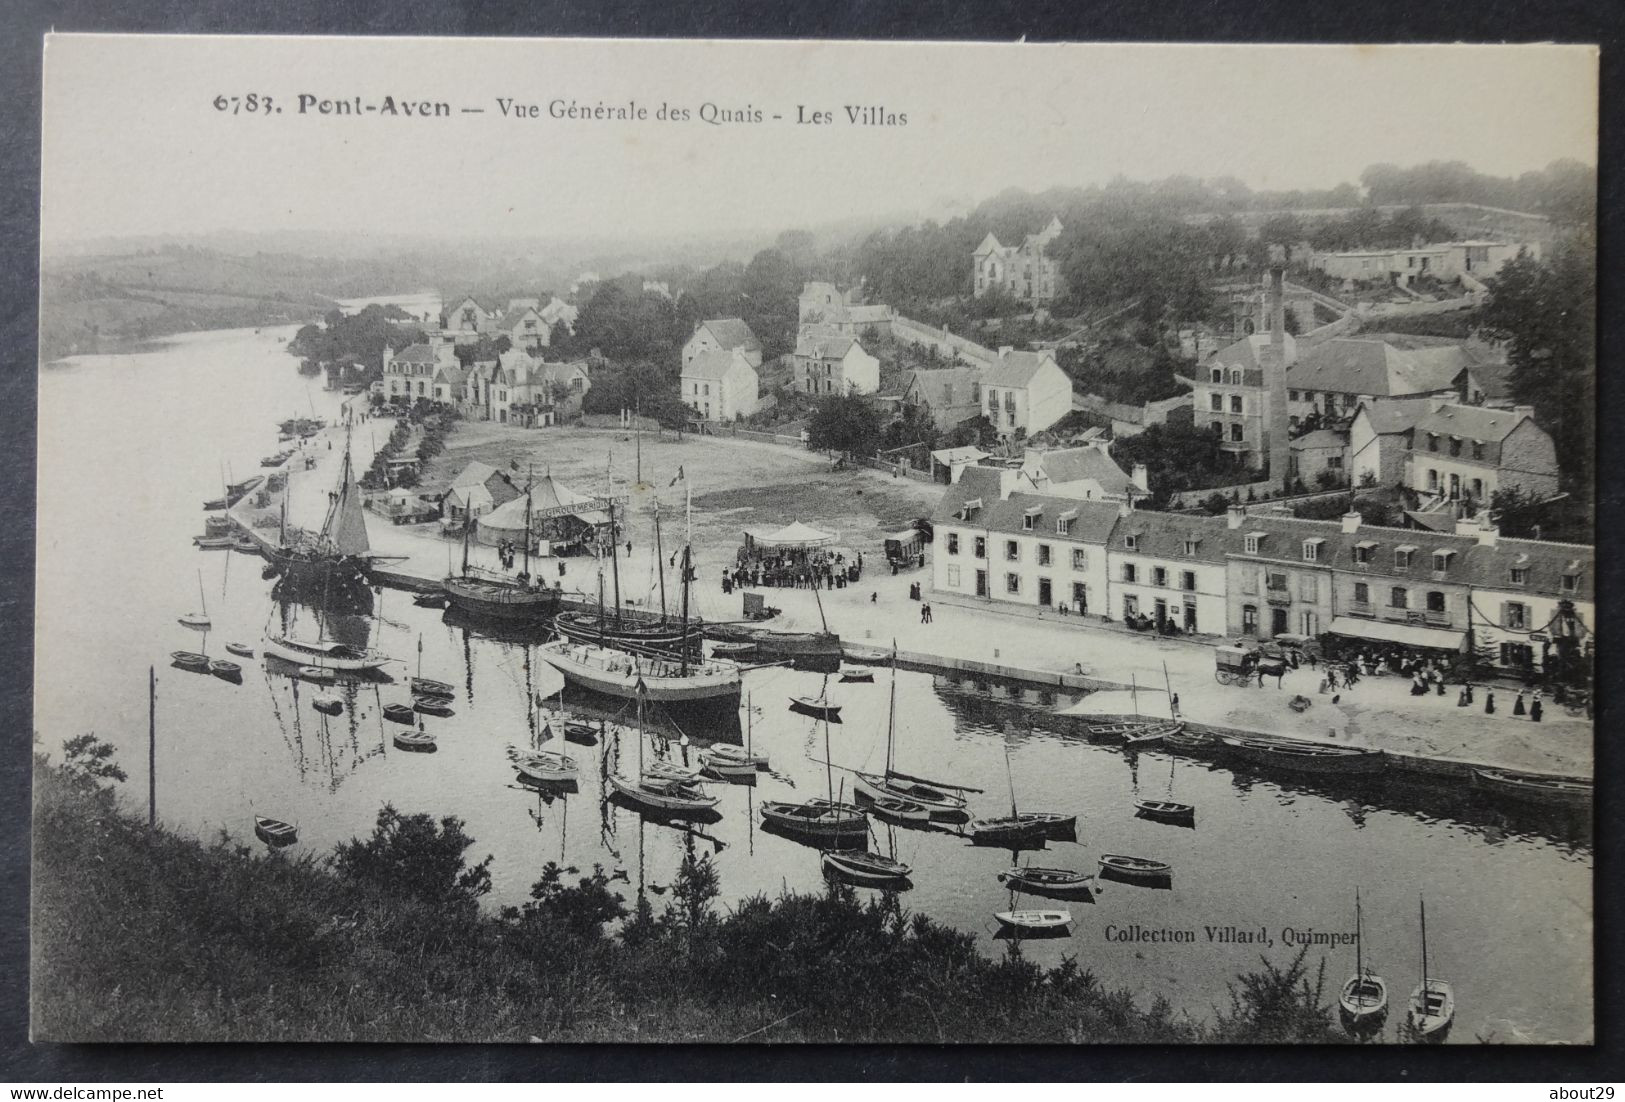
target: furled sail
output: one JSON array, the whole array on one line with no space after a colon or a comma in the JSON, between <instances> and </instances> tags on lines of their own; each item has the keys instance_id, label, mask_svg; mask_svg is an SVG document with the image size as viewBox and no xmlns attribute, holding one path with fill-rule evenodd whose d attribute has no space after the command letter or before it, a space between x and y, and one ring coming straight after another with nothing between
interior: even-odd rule
<instances>
[{"instance_id":1,"label":"furled sail","mask_svg":"<svg viewBox=\"0 0 1625 1102\"><path fill-rule=\"evenodd\" d=\"M335 504L329 514L323 534L325 544L333 553L343 556L361 556L367 554L370 548L365 522L361 496L347 452L345 458L342 481Z\"/></svg>"}]
</instances>

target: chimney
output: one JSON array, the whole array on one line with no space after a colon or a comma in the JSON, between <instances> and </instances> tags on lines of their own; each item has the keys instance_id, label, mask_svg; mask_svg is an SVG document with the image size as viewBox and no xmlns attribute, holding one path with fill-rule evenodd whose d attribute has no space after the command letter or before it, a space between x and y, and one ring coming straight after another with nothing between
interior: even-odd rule
<instances>
[{"instance_id":1,"label":"chimney","mask_svg":"<svg viewBox=\"0 0 1625 1102\"><path fill-rule=\"evenodd\" d=\"M1238 505L1232 505L1227 508L1227 527L1232 530L1240 529L1247 516L1245 509Z\"/></svg>"},{"instance_id":2,"label":"chimney","mask_svg":"<svg viewBox=\"0 0 1625 1102\"><path fill-rule=\"evenodd\" d=\"M1476 518L1459 518L1455 525L1455 535L1474 537L1480 546L1495 548L1498 538L1499 532L1486 510L1482 509Z\"/></svg>"},{"instance_id":3,"label":"chimney","mask_svg":"<svg viewBox=\"0 0 1625 1102\"><path fill-rule=\"evenodd\" d=\"M1269 355L1261 358L1269 402L1268 433L1271 482L1285 492L1291 484L1287 391L1285 381L1284 282L1285 250L1272 247L1270 273L1270 303L1271 325Z\"/></svg>"},{"instance_id":4,"label":"chimney","mask_svg":"<svg viewBox=\"0 0 1625 1102\"><path fill-rule=\"evenodd\" d=\"M1342 533L1347 534L1352 534L1358 531L1363 519L1362 514L1356 511L1351 511L1342 515L1341 519L1342 525Z\"/></svg>"},{"instance_id":5,"label":"chimney","mask_svg":"<svg viewBox=\"0 0 1625 1102\"><path fill-rule=\"evenodd\" d=\"M1512 412L1515 418L1518 418L1526 416L1532 419L1534 418L1534 407L1529 405L1517 405L1512 408Z\"/></svg>"},{"instance_id":6,"label":"chimney","mask_svg":"<svg viewBox=\"0 0 1625 1102\"><path fill-rule=\"evenodd\" d=\"M1132 468L1131 481L1142 491L1149 493L1147 466L1143 463L1135 463Z\"/></svg>"}]
</instances>

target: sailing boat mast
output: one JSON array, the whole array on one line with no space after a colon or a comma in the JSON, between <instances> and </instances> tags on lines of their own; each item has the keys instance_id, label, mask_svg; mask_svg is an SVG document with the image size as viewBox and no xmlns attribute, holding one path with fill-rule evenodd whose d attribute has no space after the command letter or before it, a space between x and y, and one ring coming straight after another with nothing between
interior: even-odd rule
<instances>
[{"instance_id":1,"label":"sailing boat mast","mask_svg":"<svg viewBox=\"0 0 1625 1102\"><path fill-rule=\"evenodd\" d=\"M1356 886L1356 942L1357 960L1356 975L1363 978L1365 971L1363 965L1363 939L1361 903L1359 890Z\"/></svg>"},{"instance_id":2,"label":"sailing boat mast","mask_svg":"<svg viewBox=\"0 0 1625 1102\"><path fill-rule=\"evenodd\" d=\"M607 462L606 467L606 496L608 500L611 522L610 526L611 542L611 558L615 607L615 616L617 627L621 625L621 596L620 592L617 549L619 540L619 529L616 523L616 507L613 498L613 480L611 470Z\"/></svg>"},{"instance_id":3,"label":"sailing boat mast","mask_svg":"<svg viewBox=\"0 0 1625 1102\"><path fill-rule=\"evenodd\" d=\"M891 778L894 768L895 705L896 687L896 651L894 643L891 677L888 722L886 761L885 767L887 779Z\"/></svg>"},{"instance_id":4,"label":"sailing boat mast","mask_svg":"<svg viewBox=\"0 0 1625 1102\"><path fill-rule=\"evenodd\" d=\"M530 570L531 546L532 491L533 483L533 469L528 472L526 491L525 529L525 542L523 551L524 559L523 573L525 580L529 582Z\"/></svg>"},{"instance_id":5,"label":"sailing boat mast","mask_svg":"<svg viewBox=\"0 0 1625 1102\"><path fill-rule=\"evenodd\" d=\"M687 524L683 556L680 652L681 674L686 677L688 670L689 649L688 644L689 599L691 570L691 541L692 537L691 492L685 484L686 498L685 510ZM828 755L826 747L826 760Z\"/></svg>"},{"instance_id":6,"label":"sailing boat mast","mask_svg":"<svg viewBox=\"0 0 1625 1102\"><path fill-rule=\"evenodd\" d=\"M1428 988L1428 964L1426 931L1425 898L1419 897L1422 952L1422 975L1421 990L1423 1005L1426 1007L1429 993Z\"/></svg>"},{"instance_id":7,"label":"sailing boat mast","mask_svg":"<svg viewBox=\"0 0 1625 1102\"><path fill-rule=\"evenodd\" d=\"M667 604L664 573L664 559L660 525L659 502L657 498L654 508L654 523L656 547L656 567L659 579L659 585L662 625L667 620Z\"/></svg>"},{"instance_id":8,"label":"sailing boat mast","mask_svg":"<svg viewBox=\"0 0 1625 1102\"><path fill-rule=\"evenodd\" d=\"M1011 820L1017 820L1018 814L1013 779L1009 755L1008 740L1007 735L1002 738L1007 775L1011 800Z\"/></svg>"}]
</instances>

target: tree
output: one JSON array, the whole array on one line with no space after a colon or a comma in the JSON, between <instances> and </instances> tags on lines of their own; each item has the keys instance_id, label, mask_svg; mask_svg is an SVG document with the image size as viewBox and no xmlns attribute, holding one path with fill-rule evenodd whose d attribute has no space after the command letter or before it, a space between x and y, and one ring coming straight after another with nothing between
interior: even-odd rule
<instances>
[{"instance_id":1,"label":"tree","mask_svg":"<svg viewBox=\"0 0 1625 1102\"><path fill-rule=\"evenodd\" d=\"M846 452L861 456L873 456L878 449L881 433L878 418L872 406L863 397L834 395L822 399L815 410L808 428L809 444L815 448Z\"/></svg>"},{"instance_id":2,"label":"tree","mask_svg":"<svg viewBox=\"0 0 1625 1102\"><path fill-rule=\"evenodd\" d=\"M475 841L464 832L462 819L446 815L437 826L433 818L424 812L405 816L388 803L379 811L372 836L365 842L355 839L336 848L333 861L337 873L347 878L373 885L388 892L413 895L429 903L472 914L479 898L491 891L490 856L471 868L465 864L464 853Z\"/></svg>"},{"instance_id":3,"label":"tree","mask_svg":"<svg viewBox=\"0 0 1625 1102\"><path fill-rule=\"evenodd\" d=\"M1595 253L1583 238L1557 247L1548 261L1537 260L1523 251L1487 281L1492 295L1480 314L1483 326L1494 339L1507 342L1511 390L1516 401L1534 407L1536 420L1552 435L1562 475L1571 490L1590 492L1595 431Z\"/></svg>"},{"instance_id":4,"label":"tree","mask_svg":"<svg viewBox=\"0 0 1625 1102\"><path fill-rule=\"evenodd\" d=\"M643 416L652 417L665 427L680 428L686 423L690 413L680 398L678 381L649 361L639 361L596 372L591 388L585 394L582 407L584 413L617 415L623 410L634 411Z\"/></svg>"},{"instance_id":5,"label":"tree","mask_svg":"<svg viewBox=\"0 0 1625 1102\"><path fill-rule=\"evenodd\" d=\"M127 774L113 759L116 749L91 732L65 741L63 745L64 757L61 774L75 787L88 791L100 789L102 781L125 782Z\"/></svg>"}]
</instances>

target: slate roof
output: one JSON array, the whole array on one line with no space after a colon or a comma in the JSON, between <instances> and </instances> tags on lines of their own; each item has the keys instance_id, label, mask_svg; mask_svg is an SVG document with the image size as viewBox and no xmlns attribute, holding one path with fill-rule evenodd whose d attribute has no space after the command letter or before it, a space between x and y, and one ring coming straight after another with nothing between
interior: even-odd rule
<instances>
[{"instance_id":1,"label":"slate roof","mask_svg":"<svg viewBox=\"0 0 1625 1102\"><path fill-rule=\"evenodd\" d=\"M416 343L395 353L391 362L401 363L424 364L432 364L437 362L437 357L433 349L427 343Z\"/></svg>"},{"instance_id":2,"label":"slate roof","mask_svg":"<svg viewBox=\"0 0 1625 1102\"><path fill-rule=\"evenodd\" d=\"M1026 351L1010 351L982 371L980 378L983 385L1022 388L1029 386L1034 378L1047 362L1053 366L1055 362L1052 354Z\"/></svg>"},{"instance_id":3,"label":"slate roof","mask_svg":"<svg viewBox=\"0 0 1625 1102\"><path fill-rule=\"evenodd\" d=\"M749 369L749 364L736 356L733 351L713 351L698 353L691 361L682 367L681 376L685 378L695 378L714 381L721 381L730 373L736 363Z\"/></svg>"},{"instance_id":4,"label":"slate roof","mask_svg":"<svg viewBox=\"0 0 1625 1102\"><path fill-rule=\"evenodd\" d=\"M840 360L852 346L858 342L851 337L830 333L809 332L799 334L796 355L819 359ZM822 326L809 326L808 330L826 328Z\"/></svg>"},{"instance_id":5,"label":"slate roof","mask_svg":"<svg viewBox=\"0 0 1625 1102\"><path fill-rule=\"evenodd\" d=\"M1380 397L1392 397L1423 394L1448 389L1464 358L1458 347L1407 351L1385 341L1363 338L1336 338L1304 351L1287 370L1286 383L1289 388Z\"/></svg>"},{"instance_id":6,"label":"slate roof","mask_svg":"<svg viewBox=\"0 0 1625 1102\"><path fill-rule=\"evenodd\" d=\"M1399 434L1410 430L1431 411L1432 402L1429 398L1415 399L1392 399L1362 403L1360 408L1364 410L1374 431L1381 435Z\"/></svg>"},{"instance_id":7,"label":"slate roof","mask_svg":"<svg viewBox=\"0 0 1625 1102\"><path fill-rule=\"evenodd\" d=\"M1003 500L999 498L1000 472L990 468L966 467L958 482L946 491L933 516L934 523L983 529L1000 534L1042 536L1105 545L1118 518L1119 507L1115 503L1087 501L1034 493L1013 493ZM1064 513L1076 514L1069 533L1062 535L1055 531L1056 520ZM980 498L981 506L968 518L963 519L957 515L966 503ZM1037 511L1032 529L1025 528L1025 519L1033 509Z\"/></svg>"},{"instance_id":8,"label":"slate roof","mask_svg":"<svg viewBox=\"0 0 1625 1102\"><path fill-rule=\"evenodd\" d=\"M1095 446L1055 450L1042 453L1039 465L1053 483L1064 484L1089 479L1096 481L1106 493L1126 494L1137 489L1129 475L1106 453Z\"/></svg>"},{"instance_id":9,"label":"slate roof","mask_svg":"<svg viewBox=\"0 0 1625 1102\"><path fill-rule=\"evenodd\" d=\"M1417 425L1418 430L1425 433L1436 433L1442 437L1455 436L1484 443L1501 442L1522 421L1530 419L1527 414L1494 408L1451 404L1442 406L1436 411L1422 418Z\"/></svg>"},{"instance_id":10,"label":"slate roof","mask_svg":"<svg viewBox=\"0 0 1625 1102\"><path fill-rule=\"evenodd\" d=\"M1305 434L1291 441L1290 448L1298 450L1303 450L1344 447L1347 442L1343 434L1331 429L1320 429Z\"/></svg>"},{"instance_id":11,"label":"slate roof","mask_svg":"<svg viewBox=\"0 0 1625 1102\"><path fill-rule=\"evenodd\" d=\"M1113 550L1167 560L1169 565L1175 567L1181 562L1224 563L1228 553L1240 549L1242 532L1230 529L1226 518L1136 510L1118 519L1109 545ZM1194 555L1185 554L1185 543L1191 540L1197 541ZM1135 536L1135 548L1131 551L1127 548L1124 537Z\"/></svg>"},{"instance_id":12,"label":"slate roof","mask_svg":"<svg viewBox=\"0 0 1625 1102\"><path fill-rule=\"evenodd\" d=\"M761 345L755 334L743 320L738 318L708 319L700 324L707 330L724 350L741 349L745 351L760 351Z\"/></svg>"}]
</instances>

